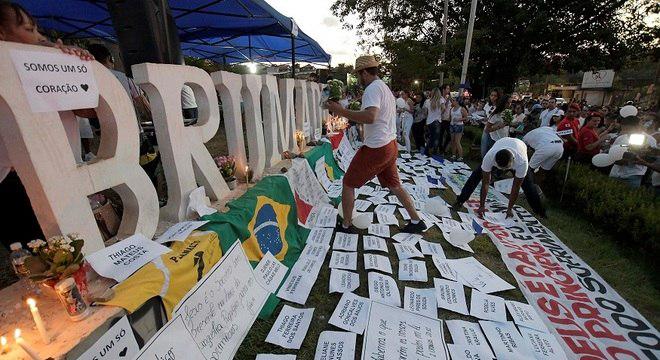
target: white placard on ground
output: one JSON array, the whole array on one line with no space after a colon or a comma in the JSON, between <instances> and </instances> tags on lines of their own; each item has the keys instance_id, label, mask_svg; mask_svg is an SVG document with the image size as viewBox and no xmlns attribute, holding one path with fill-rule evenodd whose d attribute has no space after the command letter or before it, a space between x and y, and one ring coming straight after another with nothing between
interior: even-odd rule
<instances>
[{"instance_id":1,"label":"white placard on ground","mask_svg":"<svg viewBox=\"0 0 660 360\"><path fill-rule=\"evenodd\" d=\"M329 283L329 293L337 292L342 293L349 292L353 291L359 287L360 283L359 274L339 269L331 269L331 273Z\"/></svg>"},{"instance_id":2,"label":"white placard on ground","mask_svg":"<svg viewBox=\"0 0 660 360\"><path fill-rule=\"evenodd\" d=\"M410 243L392 243L397 253L399 260L403 260L413 258L423 258L424 256L415 246L414 244Z\"/></svg>"},{"instance_id":3,"label":"white placard on ground","mask_svg":"<svg viewBox=\"0 0 660 360\"><path fill-rule=\"evenodd\" d=\"M399 226L399 223L396 217L396 216L389 214L381 213L377 213L376 216L378 224Z\"/></svg>"},{"instance_id":4,"label":"white placard on ground","mask_svg":"<svg viewBox=\"0 0 660 360\"><path fill-rule=\"evenodd\" d=\"M525 342L512 321L503 323L481 320L479 323L483 330L485 335L492 347L496 357L499 359L518 359L522 360L533 359L534 355Z\"/></svg>"},{"instance_id":5,"label":"white placard on ground","mask_svg":"<svg viewBox=\"0 0 660 360\"><path fill-rule=\"evenodd\" d=\"M398 210L400 213L404 221L412 219L411 218L411 217L406 209L402 207L399 207Z\"/></svg>"},{"instance_id":6,"label":"white placard on ground","mask_svg":"<svg viewBox=\"0 0 660 360\"><path fill-rule=\"evenodd\" d=\"M457 282L443 279L434 278L434 284L436 292L436 299L439 307L465 315L469 315L465 297L463 285Z\"/></svg>"},{"instance_id":7,"label":"white placard on ground","mask_svg":"<svg viewBox=\"0 0 660 360\"><path fill-rule=\"evenodd\" d=\"M396 205L386 204L380 204L378 205L377 205L373 212L376 214L380 214L393 215L396 210Z\"/></svg>"},{"instance_id":8,"label":"white placard on ground","mask_svg":"<svg viewBox=\"0 0 660 360\"><path fill-rule=\"evenodd\" d=\"M357 270L357 252L349 252L333 251L331 257L329 265L330 268L342 269L347 270Z\"/></svg>"},{"instance_id":9,"label":"white placard on ground","mask_svg":"<svg viewBox=\"0 0 660 360\"><path fill-rule=\"evenodd\" d=\"M302 305L304 305L314 284L316 279L309 276L300 270L294 268L290 271L288 276L277 293L277 297L289 301Z\"/></svg>"},{"instance_id":10,"label":"white placard on ground","mask_svg":"<svg viewBox=\"0 0 660 360\"><path fill-rule=\"evenodd\" d=\"M502 279L489 269L472 257L456 259L451 260L451 268L470 284L470 286L484 293L491 293L514 289L514 286L513 286Z\"/></svg>"},{"instance_id":11,"label":"white placard on ground","mask_svg":"<svg viewBox=\"0 0 660 360\"><path fill-rule=\"evenodd\" d=\"M314 360L355 360L356 334L351 332L329 331L323 331L320 335L318 340Z\"/></svg>"},{"instance_id":12,"label":"white placard on ground","mask_svg":"<svg viewBox=\"0 0 660 360\"><path fill-rule=\"evenodd\" d=\"M189 331L184 324L183 314L176 315L157 332L140 351L140 353L133 360L175 359L205 359L205 356L196 344ZM228 360L233 358L233 352L229 355L224 349L218 352L216 359Z\"/></svg>"},{"instance_id":13,"label":"white placard on ground","mask_svg":"<svg viewBox=\"0 0 660 360\"><path fill-rule=\"evenodd\" d=\"M366 199L366 200L370 202L375 205L386 204L387 204L387 200L382 197L372 196Z\"/></svg>"},{"instance_id":14,"label":"white placard on ground","mask_svg":"<svg viewBox=\"0 0 660 360\"><path fill-rule=\"evenodd\" d=\"M136 234L117 243L99 250L85 257L85 258L97 273L105 277L114 279L120 283L147 263L171 250L167 247L148 239L141 234Z\"/></svg>"},{"instance_id":15,"label":"white placard on ground","mask_svg":"<svg viewBox=\"0 0 660 360\"><path fill-rule=\"evenodd\" d=\"M438 314L437 305L434 288L424 289L405 287L404 294L404 309L424 316L436 319Z\"/></svg>"},{"instance_id":16,"label":"white placard on ground","mask_svg":"<svg viewBox=\"0 0 660 360\"><path fill-rule=\"evenodd\" d=\"M99 103L99 91L97 86L91 61L83 61L77 56L59 53L17 50L10 50L10 54L27 99L31 109L34 113L45 112L97 108Z\"/></svg>"},{"instance_id":17,"label":"white placard on ground","mask_svg":"<svg viewBox=\"0 0 660 360\"><path fill-rule=\"evenodd\" d=\"M279 286L286 275L288 268L278 260L268 251L262 258L258 265L254 269L255 276L257 280L265 289L272 293L276 293Z\"/></svg>"},{"instance_id":18,"label":"white placard on ground","mask_svg":"<svg viewBox=\"0 0 660 360\"><path fill-rule=\"evenodd\" d=\"M410 281L427 282L428 278L426 265L424 261L409 259L404 260L399 260L399 280L404 281Z\"/></svg>"},{"instance_id":19,"label":"white placard on ground","mask_svg":"<svg viewBox=\"0 0 660 360\"><path fill-rule=\"evenodd\" d=\"M551 334L524 327L518 327L519 330L528 349L534 353L536 359L541 360L562 360L567 358L561 346L553 335Z\"/></svg>"},{"instance_id":20,"label":"white placard on ground","mask_svg":"<svg viewBox=\"0 0 660 360\"><path fill-rule=\"evenodd\" d=\"M408 243L415 244L421 240L422 238L423 240L423 235L417 234L405 233L402 232L392 235L392 239L400 243Z\"/></svg>"},{"instance_id":21,"label":"white placard on ground","mask_svg":"<svg viewBox=\"0 0 660 360\"><path fill-rule=\"evenodd\" d=\"M368 235L363 235L363 251L377 251L388 252L387 244L385 239L379 237Z\"/></svg>"},{"instance_id":22,"label":"white placard on ground","mask_svg":"<svg viewBox=\"0 0 660 360\"><path fill-rule=\"evenodd\" d=\"M265 341L282 347L288 349L299 349L306 335L313 316L314 308L304 309L295 308L284 304Z\"/></svg>"},{"instance_id":23,"label":"white placard on ground","mask_svg":"<svg viewBox=\"0 0 660 360\"><path fill-rule=\"evenodd\" d=\"M537 313L531 305L519 302L506 300L505 303L506 307L511 315L515 324L521 327L525 327L533 329L544 332L548 332L547 328L540 318Z\"/></svg>"},{"instance_id":24,"label":"white placard on ground","mask_svg":"<svg viewBox=\"0 0 660 360\"><path fill-rule=\"evenodd\" d=\"M174 225L164 232L156 241L156 242L161 244L172 241L185 241L188 236L195 230L209 222L207 221L185 221Z\"/></svg>"},{"instance_id":25,"label":"white placard on ground","mask_svg":"<svg viewBox=\"0 0 660 360\"><path fill-rule=\"evenodd\" d=\"M392 274L392 269L390 261L387 256L379 255L375 254L365 253L364 256L364 267L366 271L371 269L387 273Z\"/></svg>"},{"instance_id":26,"label":"white placard on ground","mask_svg":"<svg viewBox=\"0 0 660 360\"><path fill-rule=\"evenodd\" d=\"M480 319L502 322L506 322L506 315L505 300L500 297L480 292L472 289L471 296L470 315Z\"/></svg>"},{"instance_id":27,"label":"white placard on ground","mask_svg":"<svg viewBox=\"0 0 660 360\"><path fill-rule=\"evenodd\" d=\"M335 235L332 249L334 250L357 251L358 242L359 236L358 234L352 234L340 232L336 232Z\"/></svg>"},{"instance_id":28,"label":"white placard on ground","mask_svg":"<svg viewBox=\"0 0 660 360\"><path fill-rule=\"evenodd\" d=\"M368 233L371 235L387 238L391 237L390 236L390 230L388 225L376 224L370 224L368 228Z\"/></svg>"},{"instance_id":29,"label":"white placard on ground","mask_svg":"<svg viewBox=\"0 0 660 360\"><path fill-rule=\"evenodd\" d=\"M441 321L420 315L401 309L378 303L372 303L363 341L362 359L380 359L384 360L397 359L423 359L446 360L447 358Z\"/></svg>"},{"instance_id":30,"label":"white placard on ground","mask_svg":"<svg viewBox=\"0 0 660 360\"><path fill-rule=\"evenodd\" d=\"M458 281L458 275L453 269L450 264L450 263L447 259L436 256L432 256L433 263L440 273L443 278L448 279L454 281Z\"/></svg>"},{"instance_id":31,"label":"white placard on ground","mask_svg":"<svg viewBox=\"0 0 660 360\"><path fill-rule=\"evenodd\" d=\"M445 322L450 333L453 343L475 348L478 349L478 353L487 355L486 359L491 359L495 357L486 339L481 330L479 324L472 322L461 320L449 320Z\"/></svg>"},{"instance_id":32,"label":"white placard on ground","mask_svg":"<svg viewBox=\"0 0 660 360\"><path fill-rule=\"evenodd\" d=\"M425 255L433 256L437 256L441 258L446 258L446 256L442 247L441 244L437 243L431 242L421 239L419 242L421 252Z\"/></svg>"},{"instance_id":33,"label":"white placard on ground","mask_svg":"<svg viewBox=\"0 0 660 360\"><path fill-rule=\"evenodd\" d=\"M323 244L324 245L330 246L330 242L331 242L334 229L332 228L322 228L318 227L320 228L315 228L311 229L307 238L307 243Z\"/></svg>"},{"instance_id":34,"label":"white placard on ground","mask_svg":"<svg viewBox=\"0 0 660 360\"><path fill-rule=\"evenodd\" d=\"M396 282L392 277L382 274L374 272L368 272L369 298L373 301L399 307L401 306L401 297Z\"/></svg>"},{"instance_id":35,"label":"white placard on ground","mask_svg":"<svg viewBox=\"0 0 660 360\"><path fill-rule=\"evenodd\" d=\"M368 201L359 199L356 199L354 204L354 208L358 211L363 212L367 211L367 210L371 205L372 204Z\"/></svg>"},{"instance_id":36,"label":"white placard on ground","mask_svg":"<svg viewBox=\"0 0 660 360\"><path fill-rule=\"evenodd\" d=\"M345 292L342 296L328 322L333 325L345 330L359 334L363 334L365 328L370 307L372 303L370 299L359 296L349 292Z\"/></svg>"},{"instance_id":37,"label":"white placard on ground","mask_svg":"<svg viewBox=\"0 0 660 360\"><path fill-rule=\"evenodd\" d=\"M124 316L109 329L90 347L77 359L80 360L113 360L123 358L128 359L132 359L139 353L140 349L128 320L126 316Z\"/></svg>"},{"instance_id":38,"label":"white placard on ground","mask_svg":"<svg viewBox=\"0 0 660 360\"><path fill-rule=\"evenodd\" d=\"M493 358L486 353L481 352L478 348L466 345L458 344L447 344L448 348L450 354L452 359L478 360L490 360Z\"/></svg>"},{"instance_id":39,"label":"white placard on ground","mask_svg":"<svg viewBox=\"0 0 660 360\"><path fill-rule=\"evenodd\" d=\"M326 204L322 204L313 207L308 216L306 225L309 227L317 227L334 228L337 222L338 210L331 206Z\"/></svg>"}]
</instances>

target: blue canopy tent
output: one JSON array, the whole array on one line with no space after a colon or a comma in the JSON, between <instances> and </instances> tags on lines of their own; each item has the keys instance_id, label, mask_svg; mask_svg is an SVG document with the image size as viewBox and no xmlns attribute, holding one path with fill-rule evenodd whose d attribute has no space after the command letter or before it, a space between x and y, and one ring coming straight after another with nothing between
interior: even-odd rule
<instances>
[{"instance_id":1,"label":"blue canopy tent","mask_svg":"<svg viewBox=\"0 0 660 360\"><path fill-rule=\"evenodd\" d=\"M298 29L292 19L284 16L262 0L169 0L169 6L177 28L182 50L185 55L212 60L221 63L264 62L303 62L329 64L330 57L317 42ZM37 19L42 28L56 30L66 38L100 38L115 42L117 38L109 11L105 0L63 0L59 1L27 0L18 1Z\"/></svg>"}]
</instances>

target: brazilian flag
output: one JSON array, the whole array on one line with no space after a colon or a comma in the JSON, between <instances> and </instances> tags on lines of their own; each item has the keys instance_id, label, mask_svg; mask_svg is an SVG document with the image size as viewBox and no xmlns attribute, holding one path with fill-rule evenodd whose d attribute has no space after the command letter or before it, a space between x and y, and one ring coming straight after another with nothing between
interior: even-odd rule
<instances>
[{"instance_id":1,"label":"brazilian flag","mask_svg":"<svg viewBox=\"0 0 660 360\"><path fill-rule=\"evenodd\" d=\"M313 172L314 170L318 159L323 157L325 161L325 169L330 179L334 181L340 179L344 176L344 173L335 161L331 144L326 142L320 142L321 145L319 145L306 152L304 155L310 165ZM342 197L332 198L332 201L336 206L340 201Z\"/></svg>"},{"instance_id":2,"label":"brazilian flag","mask_svg":"<svg viewBox=\"0 0 660 360\"><path fill-rule=\"evenodd\" d=\"M225 213L216 213L200 218L209 221L202 229L217 232L220 238L220 244L224 254L237 238L241 241L244 250L253 267L257 265L263 256L269 251L280 261L290 269L298 259L301 252L305 245L309 230L298 225L298 221L295 200L287 179L282 175L266 176L240 197L228 203L229 211ZM260 313L260 317L265 318L271 316L279 300L275 295L271 295Z\"/></svg>"}]
</instances>

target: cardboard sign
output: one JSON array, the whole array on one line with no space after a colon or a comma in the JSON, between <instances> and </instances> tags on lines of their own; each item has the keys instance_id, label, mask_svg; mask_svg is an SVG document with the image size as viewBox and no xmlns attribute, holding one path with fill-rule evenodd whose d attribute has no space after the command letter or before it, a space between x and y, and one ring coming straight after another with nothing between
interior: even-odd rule
<instances>
[{"instance_id":1,"label":"cardboard sign","mask_svg":"<svg viewBox=\"0 0 660 360\"><path fill-rule=\"evenodd\" d=\"M374 302L371 307L363 341L362 359L386 360L397 359L430 359L447 360L441 320L433 319L394 307Z\"/></svg>"},{"instance_id":2,"label":"cardboard sign","mask_svg":"<svg viewBox=\"0 0 660 360\"><path fill-rule=\"evenodd\" d=\"M392 274L392 269L391 264L388 257L380 255L365 253L364 256L364 266L365 270L372 269L390 274Z\"/></svg>"},{"instance_id":3,"label":"cardboard sign","mask_svg":"<svg viewBox=\"0 0 660 360\"><path fill-rule=\"evenodd\" d=\"M268 297L268 291L261 286L255 277L250 264L238 239L213 267L188 293L174 309L174 314L182 316L184 326L191 336L193 341L206 358L223 359L232 359L237 350L262 308ZM209 326L209 324L222 324L222 326ZM189 354L186 358L196 358Z\"/></svg>"},{"instance_id":4,"label":"cardboard sign","mask_svg":"<svg viewBox=\"0 0 660 360\"><path fill-rule=\"evenodd\" d=\"M209 222L207 221L185 221L174 225L162 234L155 242L162 244L167 242L176 241L185 241L188 236L195 230Z\"/></svg>"},{"instance_id":5,"label":"cardboard sign","mask_svg":"<svg viewBox=\"0 0 660 360\"><path fill-rule=\"evenodd\" d=\"M116 323L77 359L80 360L102 360L133 359L140 350L131 327L125 315Z\"/></svg>"},{"instance_id":6,"label":"cardboard sign","mask_svg":"<svg viewBox=\"0 0 660 360\"><path fill-rule=\"evenodd\" d=\"M360 284L359 274L348 271L337 269L331 269L331 273L329 283L329 293L337 292L342 293L351 292L358 288Z\"/></svg>"},{"instance_id":7,"label":"cardboard sign","mask_svg":"<svg viewBox=\"0 0 660 360\"><path fill-rule=\"evenodd\" d=\"M87 256L85 258L97 273L105 277L114 279L119 282L124 280L144 265L163 254L168 253L170 249L153 241L149 240L141 234L136 234L130 237Z\"/></svg>"},{"instance_id":8,"label":"cardboard sign","mask_svg":"<svg viewBox=\"0 0 660 360\"><path fill-rule=\"evenodd\" d=\"M323 331L320 335L318 340L314 360L355 360L356 334L348 332L328 331Z\"/></svg>"},{"instance_id":9,"label":"cardboard sign","mask_svg":"<svg viewBox=\"0 0 660 360\"><path fill-rule=\"evenodd\" d=\"M329 267L332 268L350 270L357 270L357 252L347 252L333 251L331 257Z\"/></svg>"},{"instance_id":10,"label":"cardboard sign","mask_svg":"<svg viewBox=\"0 0 660 360\"><path fill-rule=\"evenodd\" d=\"M340 328L360 335L364 332L370 307L372 303L371 300L346 291L342 296L330 318L329 323Z\"/></svg>"},{"instance_id":11,"label":"cardboard sign","mask_svg":"<svg viewBox=\"0 0 660 360\"><path fill-rule=\"evenodd\" d=\"M453 343L476 349L479 354L485 354L487 359L491 359L495 357L486 339L481 330L479 324L462 320L447 320L446 324L451 336Z\"/></svg>"},{"instance_id":12,"label":"cardboard sign","mask_svg":"<svg viewBox=\"0 0 660 360\"><path fill-rule=\"evenodd\" d=\"M253 270L256 278L263 287L271 293L275 293L285 276L288 270L289 269L278 260L268 251L262 258L258 265Z\"/></svg>"},{"instance_id":13,"label":"cardboard sign","mask_svg":"<svg viewBox=\"0 0 660 360\"><path fill-rule=\"evenodd\" d=\"M435 289L432 288L428 289L420 289L405 287L404 294L404 309L424 316L436 319L438 314L436 298L435 297Z\"/></svg>"},{"instance_id":14,"label":"cardboard sign","mask_svg":"<svg viewBox=\"0 0 660 360\"><path fill-rule=\"evenodd\" d=\"M77 56L60 53L43 52L16 50L11 50L10 55L20 79L22 86L31 109L34 113L42 112L59 111L94 108L98 107L99 97L99 92L93 72L92 62L82 60Z\"/></svg>"},{"instance_id":15,"label":"cardboard sign","mask_svg":"<svg viewBox=\"0 0 660 360\"><path fill-rule=\"evenodd\" d=\"M386 304L399 307L401 306L401 297L395 280L389 276L374 272L368 272L369 294L369 298L375 302Z\"/></svg>"},{"instance_id":16,"label":"cardboard sign","mask_svg":"<svg viewBox=\"0 0 660 360\"><path fill-rule=\"evenodd\" d=\"M284 305L280 313L274 323L265 341L282 347L288 349L299 349L306 335L313 316L314 309L299 309Z\"/></svg>"},{"instance_id":17,"label":"cardboard sign","mask_svg":"<svg viewBox=\"0 0 660 360\"><path fill-rule=\"evenodd\" d=\"M380 238L375 236L367 235L363 235L363 251L377 251L388 252L387 245L385 239Z\"/></svg>"},{"instance_id":18,"label":"cardboard sign","mask_svg":"<svg viewBox=\"0 0 660 360\"><path fill-rule=\"evenodd\" d=\"M438 305L438 307L453 311L465 315L469 315L467 307L463 285L457 282L442 279L434 278L434 282L436 293L436 298Z\"/></svg>"},{"instance_id":19,"label":"cardboard sign","mask_svg":"<svg viewBox=\"0 0 660 360\"><path fill-rule=\"evenodd\" d=\"M411 259L408 259L399 261L399 280L406 281L413 281L424 282L428 281L427 269L424 261L415 260Z\"/></svg>"},{"instance_id":20,"label":"cardboard sign","mask_svg":"<svg viewBox=\"0 0 660 360\"><path fill-rule=\"evenodd\" d=\"M196 344L186 326L184 325L183 314L178 314L157 332L141 350L134 360L175 359L202 359L206 358ZM231 356L215 357L217 359L232 359L233 353ZM220 351L223 352L224 345Z\"/></svg>"},{"instance_id":21,"label":"cardboard sign","mask_svg":"<svg viewBox=\"0 0 660 360\"><path fill-rule=\"evenodd\" d=\"M477 318L487 320L502 322L506 322L506 316L505 301L503 298L487 294L472 289L471 296L470 315Z\"/></svg>"},{"instance_id":22,"label":"cardboard sign","mask_svg":"<svg viewBox=\"0 0 660 360\"><path fill-rule=\"evenodd\" d=\"M358 240L359 236L358 234L352 234L340 232L336 232L335 235L333 245L333 250L357 251Z\"/></svg>"}]
</instances>

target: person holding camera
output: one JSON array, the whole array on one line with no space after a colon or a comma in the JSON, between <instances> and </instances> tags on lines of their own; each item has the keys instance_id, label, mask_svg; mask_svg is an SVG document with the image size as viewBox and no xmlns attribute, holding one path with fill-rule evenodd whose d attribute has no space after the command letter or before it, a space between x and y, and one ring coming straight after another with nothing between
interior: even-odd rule
<instances>
[{"instance_id":1,"label":"person holding camera","mask_svg":"<svg viewBox=\"0 0 660 360\"><path fill-rule=\"evenodd\" d=\"M623 182L634 188L640 187L644 175L650 162L644 160L640 153L648 149L657 149L657 141L651 136L644 133L640 127L640 119L636 116L626 116L621 121L621 135L617 138L611 146L624 145L629 147L628 151L621 160L616 161L610 172L610 177ZM640 138L641 140L638 144L636 138ZM627 154L632 152L632 156Z\"/></svg>"}]
</instances>

